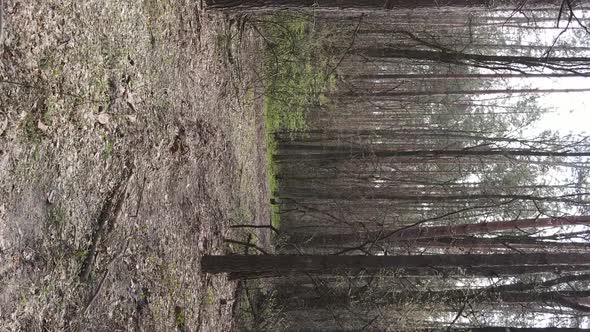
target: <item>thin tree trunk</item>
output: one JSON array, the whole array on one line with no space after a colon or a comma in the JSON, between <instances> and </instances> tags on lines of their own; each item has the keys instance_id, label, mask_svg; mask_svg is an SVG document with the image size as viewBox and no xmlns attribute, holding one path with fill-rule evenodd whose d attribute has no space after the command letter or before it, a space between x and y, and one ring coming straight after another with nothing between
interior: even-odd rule
<instances>
[{"instance_id":1,"label":"thin tree trunk","mask_svg":"<svg viewBox=\"0 0 590 332\"><path fill-rule=\"evenodd\" d=\"M488 0L442 0L440 1L432 0L330 0L204 0L208 8L217 9L247 10L266 9L312 8L319 9L373 9L377 10L382 9L407 9L437 7L470 7L477 6L481 7L498 6L507 6L512 7L513 3L509 1L503 2ZM527 0L526 6L533 8L540 5L551 5L558 6L561 2L554 0Z\"/></svg>"},{"instance_id":2,"label":"thin tree trunk","mask_svg":"<svg viewBox=\"0 0 590 332\"><path fill-rule=\"evenodd\" d=\"M357 150L332 152L328 153L306 154L276 155L275 158L278 161L295 160L320 160L324 161L329 160L355 159L365 157L374 157L378 158L395 157L422 157L426 158L447 157L489 156L526 157L536 156L539 157L590 157L590 152L548 151L525 150L521 149L505 150L475 150L463 149L461 150L413 150L403 151L391 150L361 151Z\"/></svg>"},{"instance_id":3,"label":"thin tree trunk","mask_svg":"<svg viewBox=\"0 0 590 332\"><path fill-rule=\"evenodd\" d=\"M586 265L571 265L567 266L561 265L556 266L552 265L512 265L499 267L495 266L491 267L484 266L482 267L435 267L407 268L397 269L396 272L400 275L418 278L422 277L426 278L430 278L434 276L445 278L451 276L490 277L496 277L517 276L525 274L550 273L559 275L569 272L583 272L590 271L590 266ZM279 276L275 273L271 271L269 272L259 272L230 274L230 277L244 279L271 278ZM293 278L292 273L287 276Z\"/></svg>"},{"instance_id":4,"label":"thin tree trunk","mask_svg":"<svg viewBox=\"0 0 590 332\"><path fill-rule=\"evenodd\" d=\"M530 69L546 68L555 71L579 74L590 74L590 57L543 57L521 56L495 55L488 55L472 53L465 53L446 51L432 51L390 48L385 47L381 48L370 47L357 49L353 52L371 57L379 58L427 60L442 63L477 67L491 69L498 69L508 71L518 72L522 74L526 74L525 69Z\"/></svg>"},{"instance_id":5,"label":"thin tree trunk","mask_svg":"<svg viewBox=\"0 0 590 332\"><path fill-rule=\"evenodd\" d=\"M451 329L451 331L458 332L590 332L590 329L578 328L549 327L540 328L536 328L528 327L530 328L507 327L481 327L477 328L457 329ZM448 331L446 328L440 331Z\"/></svg>"},{"instance_id":6,"label":"thin tree trunk","mask_svg":"<svg viewBox=\"0 0 590 332\"><path fill-rule=\"evenodd\" d=\"M376 80L393 79L391 80L400 79L406 79L411 80L415 79L428 80L434 80L477 79L495 79L518 78L552 78L575 77L582 77L587 75L568 73L558 73L536 74L456 74L451 73L447 74L370 74L348 75L340 75L345 79L355 79Z\"/></svg>"},{"instance_id":7,"label":"thin tree trunk","mask_svg":"<svg viewBox=\"0 0 590 332\"><path fill-rule=\"evenodd\" d=\"M559 93L573 93L586 92L590 91L590 88L555 89L546 89L532 88L530 89L496 89L474 90L459 90L437 91L395 91L394 89L383 91L365 91L361 90L360 92L355 91L347 92L347 97L357 97L361 96L380 97L395 97L406 96L410 97L417 96L434 96L457 95L476 95L499 94L526 94Z\"/></svg>"},{"instance_id":8,"label":"thin tree trunk","mask_svg":"<svg viewBox=\"0 0 590 332\"><path fill-rule=\"evenodd\" d=\"M426 304L431 303L453 305L461 304L466 302L514 304L557 305L574 309L583 312L590 312L590 308L578 303L578 300L590 296L590 291L586 290L566 291L535 291L529 292L507 291L498 291L492 287L477 289L456 289L436 291L429 290L405 291L393 291L371 292L365 296L363 288L356 295L348 289L342 289L328 290L320 294L309 292L299 297L295 296L291 293L280 301L293 308L329 308L334 309L351 307L355 301L361 301L361 306L372 305L379 307L393 305L406 305L410 303L419 303Z\"/></svg>"},{"instance_id":9,"label":"thin tree trunk","mask_svg":"<svg viewBox=\"0 0 590 332\"><path fill-rule=\"evenodd\" d=\"M550 250L563 252L590 251L590 244L586 243L569 242L565 243L557 242L549 242L533 239L535 238L525 238L521 239L514 237L506 239L500 237L498 238L462 238L458 239L452 238L427 240L429 239L419 240L412 240L406 241L400 238L398 246L402 248L410 247L427 248L434 248L446 250L459 250L463 252L471 252L482 251L488 253L495 251L506 251L513 250L521 252L542 251ZM337 243L334 247L342 248Z\"/></svg>"},{"instance_id":10,"label":"thin tree trunk","mask_svg":"<svg viewBox=\"0 0 590 332\"><path fill-rule=\"evenodd\" d=\"M433 51L390 48L386 47L382 48L369 47L356 49L355 52L367 55L372 57L393 58L402 58L428 60L443 62L451 62L456 63L463 60L474 61L485 63L493 63L516 64L530 65L539 66L543 64L558 64L562 63L567 64L586 64L590 63L590 57L581 56L575 57L544 57L522 56L498 55L490 55L466 53L455 52Z\"/></svg>"},{"instance_id":11,"label":"thin tree trunk","mask_svg":"<svg viewBox=\"0 0 590 332\"><path fill-rule=\"evenodd\" d=\"M307 191L303 190L298 191L292 188L289 192L284 194L283 198L304 198L309 197L314 199L331 200L355 200L359 199L374 200L408 201L413 202L445 202L462 201L487 200L533 201L540 202L587 203L584 199L585 195L589 197L590 193L578 193L560 196L540 196L524 194L458 194L436 195L417 195L393 193L382 190L368 190L356 192L315 191L311 190Z\"/></svg>"},{"instance_id":12,"label":"thin tree trunk","mask_svg":"<svg viewBox=\"0 0 590 332\"><path fill-rule=\"evenodd\" d=\"M323 8L346 9L376 9L411 8L450 6L457 7L480 6L488 6L492 2L489 0L445 0L441 1L429 0L360 0L264 0L206 0L207 7L214 9L236 9L240 10L257 9L274 9L297 8ZM553 4L554 2L547 0L544 1L536 0L535 3L546 3Z\"/></svg>"}]
</instances>

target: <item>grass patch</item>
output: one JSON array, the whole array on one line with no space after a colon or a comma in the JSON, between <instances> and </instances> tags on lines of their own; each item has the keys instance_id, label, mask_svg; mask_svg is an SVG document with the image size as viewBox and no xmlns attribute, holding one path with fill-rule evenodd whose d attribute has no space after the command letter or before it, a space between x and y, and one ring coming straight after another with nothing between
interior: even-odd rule
<instances>
[{"instance_id":1,"label":"grass patch","mask_svg":"<svg viewBox=\"0 0 590 332\"><path fill-rule=\"evenodd\" d=\"M35 116L31 113L27 113L24 119L23 124L23 131L25 142L33 145L37 145L41 143L42 137L42 132L38 128L38 121Z\"/></svg>"},{"instance_id":2,"label":"grass patch","mask_svg":"<svg viewBox=\"0 0 590 332\"><path fill-rule=\"evenodd\" d=\"M216 297L212 289L208 287L204 301L206 305L210 306L214 304Z\"/></svg>"},{"instance_id":3,"label":"grass patch","mask_svg":"<svg viewBox=\"0 0 590 332\"><path fill-rule=\"evenodd\" d=\"M270 132L283 131L301 131L307 128L306 116L308 112L326 101L325 91L334 85L335 79L328 64L330 58L322 49L322 45L318 38L319 33L314 29L310 16L289 14L276 14L263 21L263 32L266 45L264 64L265 78L265 99L264 108L267 128Z\"/></svg>"},{"instance_id":4,"label":"grass patch","mask_svg":"<svg viewBox=\"0 0 590 332\"><path fill-rule=\"evenodd\" d=\"M49 224L54 226L57 227L62 227L67 220L67 212L63 206L59 204L55 205L53 205L49 210L48 218Z\"/></svg>"},{"instance_id":5,"label":"grass patch","mask_svg":"<svg viewBox=\"0 0 590 332\"><path fill-rule=\"evenodd\" d=\"M315 30L311 16L285 13L280 13L265 17L261 22L261 29L257 29L265 42L264 75L265 94L264 103L264 114L266 134L268 185L271 194L271 198L275 198L278 188L277 176L279 169L273 157L279 148L274 134L280 131L294 133L302 131L308 128L306 119L309 112L328 102L325 92L335 86L335 78L329 65L330 57L327 52L322 51L321 34ZM271 223L276 229L280 227L279 206L271 204Z\"/></svg>"},{"instance_id":6,"label":"grass patch","mask_svg":"<svg viewBox=\"0 0 590 332\"><path fill-rule=\"evenodd\" d=\"M184 325L186 320L185 315L181 307L177 306L175 308L175 322L177 326L182 326Z\"/></svg>"}]
</instances>

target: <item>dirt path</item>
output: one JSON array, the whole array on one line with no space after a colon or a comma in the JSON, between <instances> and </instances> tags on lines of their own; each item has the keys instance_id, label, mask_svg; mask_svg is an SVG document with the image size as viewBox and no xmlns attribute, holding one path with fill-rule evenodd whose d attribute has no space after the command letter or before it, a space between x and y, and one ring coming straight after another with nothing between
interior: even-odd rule
<instances>
[{"instance_id":1,"label":"dirt path","mask_svg":"<svg viewBox=\"0 0 590 332\"><path fill-rule=\"evenodd\" d=\"M268 220L264 151L260 143L262 124L259 99L253 88L257 44L250 32L238 35L240 23L206 13L192 0L140 0L120 1L4 0L5 36L0 54L0 331L174 331L228 331L232 325L231 310L236 284L221 276L200 275L200 257L205 253L220 253L228 249L222 238L241 236L230 229L229 224Z\"/></svg>"}]
</instances>

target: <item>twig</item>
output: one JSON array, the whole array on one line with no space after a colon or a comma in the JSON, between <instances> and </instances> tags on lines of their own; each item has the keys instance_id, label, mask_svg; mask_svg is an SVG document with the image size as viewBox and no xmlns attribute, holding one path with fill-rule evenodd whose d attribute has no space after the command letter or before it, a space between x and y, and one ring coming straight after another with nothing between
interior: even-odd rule
<instances>
[{"instance_id":1,"label":"twig","mask_svg":"<svg viewBox=\"0 0 590 332\"><path fill-rule=\"evenodd\" d=\"M258 229L262 228L266 228L270 229L278 235L280 234L279 230L273 226L271 225L260 225L244 224L240 224L238 225L231 225L230 228L254 228Z\"/></svg>"},{"instance_id":2,"label":"twig","mask_svg":"<svg viewBox=\"0 0 590 332\"><path fill-rule=\"evenodd\" d=\"M91 299L86 306L83 313L82 317L86 317L87 313L88 313L89 309L98 297L99 294L106 279L108 275L110 270L108 268L104 273L98 285L96 290L93 295Z\"/></svg>"},{"instance_id":3,"label":"twig","mask_svg":"<svg viewBox=\"0 0 590 332\"><path fill-rule=\"evenodd\" d=\"M95 261L97 245L104 232L105 227L110 223L114 223L118 217L122 208L123 203L128 182L133 172L131 164L128 163L125 168L119 182L110 192L105 202L97 219L97 223L95 231L92 237L91 243L88 248L86 257L82 265L80 273L80 279L84 282L88 281L89 276Z\"/></svg>"},{"instance_id":4,"label":"twig","mask_svg":"<svg viewBox=\"0 0 590 332\"><path fill-rule=\"evenodd\" d=\"M448 327L447 331L449 332L452 331L452 327L461 316L464 311L469 301L467 300L463 302L462 306L453 320Z\"/></svg>"},{"instance_id":5,"label":"twig","mask_svg":"<svg viewBox=\"0 0 590 332\"><path fill-rule=\"evenodd\" d=\"M346 50L343 52L341 57L334 67L331 70L328 74L328 76L331 76L337 69L341 64L347 55L348 55L354 44L359 30L361 25L363 16L362 15L359 17L359 21L353 33L352 39Z\"/></svg>"},{"instance_id":6,"label":"twig","mask_svg":"<svg viewBox=\"0 0 590 332\"><path fill-rule=\"evenodd\" d=\"M146 183L147 178L144 174L144 177L141 189L140 188L139 196L137 204L137 207L134 215L130 215L130 217L134 218L138 217L138 215L141 205L143 196L143 192L145 187L145 183Z\"/></svg>"},{"instance_id":7,"label":"twig","mask_svg":"<svg viewBox=\"0 0 590 332\"><path fill-rule=\"evenodd\" d=\"M94 293L84 310L82 317L86 317L87 313L88 313L89 309L96 300L108 275L110 271L110 269L114 263L116 261L124 254L128 247L129 243L129 237L128 237L125 245L123 248L107 265L106 271L104 273Z\"/></svg>"},{"instance_id":8,"label":"twig","mask_svg":"<svg viewBox=\"0 0 590 332\"><path fill-rule=\"evenodd\" d=\"M259 246L256 245L248 242L246 242L230 239L224 239L224 242L229 243L241 245L251 248L253 248L259 251L265 255L269 255L269 253Z\"/></svg>"}]
</instances>

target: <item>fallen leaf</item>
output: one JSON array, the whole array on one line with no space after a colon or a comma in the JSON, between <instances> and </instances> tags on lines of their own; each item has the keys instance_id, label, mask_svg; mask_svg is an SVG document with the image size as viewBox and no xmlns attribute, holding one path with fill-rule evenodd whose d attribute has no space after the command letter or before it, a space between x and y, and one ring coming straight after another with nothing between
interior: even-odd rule
<instances>
[{"instance_id":1,"label":"fallen leaf","mask_svg":"<svg viewBox=\"0 0 590 332\"><path fill-rule=\"evenodd\" d=\"M136 112L136 109L133 103L129 101L126 102L129 107L132 111Z\"/></svg>"},{"instance_id":2,"label":"fallen leaf","mask_svg":"<svg viewBox=\"0 0 590 332\"><path fill-rule=\"evenodd\" d=\"M39 120L37 124L37 128L43 132L44 133L46 133L48 131L49 127L46 125L40 120Z\"/></svg>"},{"instance_id":3,"label":"fallen leaf","mask_svg":"<svg viewBox=\"0 0 590 332\"><path fill-rule=\"evenodd\" d=\"M50 204L56 203L55 202L56 198L56 194L55 190L51 190L48 195L47 199L47 203Z\"/></svg>"}]
</instances>

